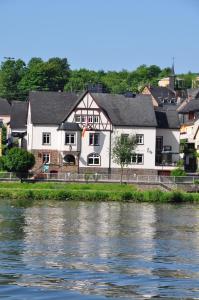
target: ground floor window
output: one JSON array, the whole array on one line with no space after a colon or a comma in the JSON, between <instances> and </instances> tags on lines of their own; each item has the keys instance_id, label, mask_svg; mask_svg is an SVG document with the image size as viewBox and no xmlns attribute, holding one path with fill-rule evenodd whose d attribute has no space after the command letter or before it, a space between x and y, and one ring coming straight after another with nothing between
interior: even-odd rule
<instances>
[{"instance_id":1,"label":"ground floor window","mask_svg":"<svg viewBox=\"0 0 199 300\"><path fill-rule=\"evenodd\" d=\"M92 153L88 155L87 164L90 165L100 165L100 155L96 153Z\"/></svg>"},{"instance_id":2,"label":"ground floor window","mask_svg":"<svg viewBox=\"0 0 199 300\"><path fill-rule=\"evenodd\" d=\"M144 164L144 154L138 154L134 153L131 157L131 164Z\"/></svg>"},{"instance_id":3,"label":"ground floor window","mask_svg":"<svg viewBox=\"0 0 199 300\"><path fill-rule=\"evenodd\" d=\"M65 155L64 158L64 162L71 165L75 165L75 157L73 155L67 154L69 155Z\"/></svg>"},{"instance_id":4,"label":"ground floor window","mask_svg":"<svg viewBox=\"0 0 199 300\"><path fill-rule=\"evenodd\" d=\"M48 153L43 153L42 160L43 164L49 164L50 162L50 154Z\"/></svg>"}]
</instances>

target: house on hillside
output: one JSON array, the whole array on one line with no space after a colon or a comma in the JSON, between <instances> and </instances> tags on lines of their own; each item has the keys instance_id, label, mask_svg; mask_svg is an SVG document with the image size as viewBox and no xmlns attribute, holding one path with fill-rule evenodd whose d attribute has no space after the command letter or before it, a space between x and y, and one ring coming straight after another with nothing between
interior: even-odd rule
<instances>
[{"instance_id":1,"label":"house on hillside","mask_svg":"<svg viewBox=\"0 0 199 300\"><path fill-rule=\"evenodd\" d=\"M116 173L120 171L120 166L116 165L112 158L112 151L115 137L119 135L136 135L137 141L137 146L136 151L132 155L131 163L126 170L130 174L168 174L175 166L179 158L179 126L177 113L171 110L157 111L155 112L150 95L141 95L131 98L120 95L86 92L80 95L74 93L58 92L30 92L29 99L27 121L27 149L35 155L36 163L34 170L37 172L45 170L51 172L78 172L83 173L87 172L98 173Z\"/></svg>"},{"instance_id":2,"label":"house on hillside","mask_svg":"<svg viewBox=\"0 0 199 300\"><path fill-rule=\"evenodd\" d=\"M175 92L167 87L151 86L145 86L145 87L142 92L142 94L151 95L153 104L156 107L167 105L176 105L178 100L176 96Z\"/></svg>"}]
</instances>

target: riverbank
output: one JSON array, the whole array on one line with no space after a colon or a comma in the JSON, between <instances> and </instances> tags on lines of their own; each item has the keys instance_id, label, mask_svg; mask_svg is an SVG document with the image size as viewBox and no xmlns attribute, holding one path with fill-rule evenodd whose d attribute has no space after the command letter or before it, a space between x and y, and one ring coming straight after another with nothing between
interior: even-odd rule
<instances>
[{"instance_id":1,"label":"riverbank","mask_svg":"<svg viewBox=\"0 0 199 300\"><path fill-rule=\"evenodd\" d=\"M13 200L26 200L30 201L39 200L63 200L61 201L72 200L97 201L125 201L148 202L176 203L183 202L199 202L199 193L188 193L179 191L165 192L157 189L142 191L133 185L129 184L116 184L94 183L91 184L81 183L20 183L6 182L8 183L0 183L0 198L5 198Z\"/></svg>"}]
</instances>

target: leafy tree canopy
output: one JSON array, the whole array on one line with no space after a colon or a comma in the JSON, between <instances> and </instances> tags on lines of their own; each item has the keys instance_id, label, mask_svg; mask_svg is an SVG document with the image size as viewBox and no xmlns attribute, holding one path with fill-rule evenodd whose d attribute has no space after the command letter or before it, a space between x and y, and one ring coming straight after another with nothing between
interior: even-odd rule
<instances>
[{"instance_id":1,"label":"leafy tree canopy","mask_svg":"<svg viewBox=\"0 0 199 300\"><path fill-rule=\"evenodd\" d=\"M33 167L35 163L35 159L33 154L23 149L19 148L13 148L9 150L6 155L2 157L3 162L3 166L7 171L19 173L26 173Z\"/></svg>"}]
</instances>

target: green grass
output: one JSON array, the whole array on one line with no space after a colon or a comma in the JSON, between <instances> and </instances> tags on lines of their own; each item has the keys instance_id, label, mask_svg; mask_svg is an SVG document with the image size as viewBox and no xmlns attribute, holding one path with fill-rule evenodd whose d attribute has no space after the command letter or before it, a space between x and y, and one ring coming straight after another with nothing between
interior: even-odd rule
<instances>
[{"instance_id":1,"label":"green grass","mask_svg":"<svg viewBox=\"0 0 199 300\"><path fill-rule=\"evenodd\" d=\"M31 204L34 200L60 200L64 201L69 200L101 201L126 201L168 203L177 203L186 202L199 203L199 193L187 193L179 191L165 192L158 190L153 190L141 191L131 184L119 184L93 183L89 184L83 183L30 183L2 182L0 185L0 198L4 198L14 200L16 200L24 205L27 203Z\"/></svg>"}]
</instances>

